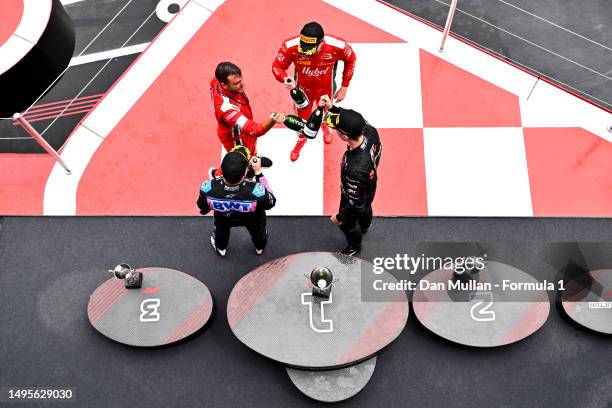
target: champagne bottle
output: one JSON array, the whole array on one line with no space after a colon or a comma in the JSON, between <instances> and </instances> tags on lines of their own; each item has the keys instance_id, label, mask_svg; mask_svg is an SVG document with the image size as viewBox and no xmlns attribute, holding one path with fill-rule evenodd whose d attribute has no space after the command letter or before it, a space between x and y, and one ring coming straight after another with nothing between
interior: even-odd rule
<instances>
[{"instance_id":1,"label":"champagne bottle","mask_svg":"<svg viewBox=\"0 0 612 408\"><path fill-rule=\"evenodd\" d=\"M293 100L298 109L303 109L309 106L309 102L308 98L302 89L298 86L294 87L290 92L291 97Z\"/></svg>"},{"instance_id":2,"label":"champagne bottle","mask_svg":"<svg viewBox=\"0 0 612 408\"><path fill-rule=\"evenodd\" d=\"M286 127L297 132L301 132L305 125L305 122L300 118L294 115L286 115L286 119L283 123Z\"/></svg>"},{"instance_id":3,"label":"champagne bottle","mask_svg":"<svg viewBox=\"0 0 612 408\"><path fill-rule=\"evenodd\" d=\"M312 112L305 125L302 132L304 136L310 139L314 139L316 136L321 126L324 114L323 113L323 107L319 107L314 111Z\"/></svg>"}]
</instances>

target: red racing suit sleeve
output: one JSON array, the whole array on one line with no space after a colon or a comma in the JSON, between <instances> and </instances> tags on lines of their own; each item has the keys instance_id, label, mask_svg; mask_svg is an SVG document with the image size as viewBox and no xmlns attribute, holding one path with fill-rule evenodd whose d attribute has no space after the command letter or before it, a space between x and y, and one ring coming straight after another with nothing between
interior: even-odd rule
<instances>
[{"instance_id":1,"label":"red racing suit sleeve","mask_svg":"<svg viewBox=\"0 0 612 408\"><path fill-rule=\"evenodd\" d=\"M342 80L342 87L348 87L351 80L353 76L356 62L356 55L354 51L347 41L343 50L342 51L342 56L341 58L344 63L343 73Z\"/></svg>"},{"instance_id":2,"label":"red racing suit sleeve","mask_svg":"<svg viewBox=\"0 0 612 408\"><path fill-rule=\"evenodd\" d=\"M282 82L284 81L284 78L288 76L286 71L290 66L292 61L291 54L286 46L286 42L284 42L280 48L276 57L273 62L272 69L273 74L277 80L277 81Z\"/></svg>"},{"instance_id":3,"label":"red racing suit sleeve","mask_svg":"<svg viewBox=\"0 0 612 408\"><path fill-rule=\"evenodd\" d=\"M249 119L241 112L237 106L226 103L221 106L221 113L222 111L221 120L235 130L233 134L241 134L258 137L266 133L266 129L261 124Z\"/></svg>"}]
</instances>

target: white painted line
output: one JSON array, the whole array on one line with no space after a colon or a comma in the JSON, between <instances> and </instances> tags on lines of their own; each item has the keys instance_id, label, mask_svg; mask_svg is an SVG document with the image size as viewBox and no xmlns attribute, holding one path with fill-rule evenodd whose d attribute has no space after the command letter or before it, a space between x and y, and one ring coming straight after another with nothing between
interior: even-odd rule
<instances>
[{"instance_id":1,"label":"white painted line","mask_svg":"<svg viewBox=\"0 0 612 408\"><path fill-rule=\"evenodd\" d=\"M85 169L103 138L107 136L117 124L134 105L202 26L212 13L202 7L190 2L183 8L172 22L168 24L158 37L130 68L75 131L70 136L61 154L73 171L72 175L66 176L59 165L54 167L46 183L43 211L45 215L76 215L76 197L78 185ZM100 143L93 143L94 137Z\"/></svg>"},{"instance_id":2,"label":"white painted line","mask_svg":"<svg viewBox=\"0 0 612 408\"><path fill-rule=\"evenodd\" d=\"M64 113L71 106L74 101L80 97L80 96L98 76L112 61L112 59L108 59L106 62L77 94L73 99L47 126L41 133L43 136ZM155 13L153 10L149 15L130 36L122 45L122 47L129 43L130 41L146 23Z\"/></svg>"},{"instance_id":3,"label":"white painted line","mask_svg":"<svg viewBox=\"0 0 612 408\"><path fill-rule=\"evenodd\" d=\"M438 49L441 33L434 29L375 0L323 0L331 5L386 31L465 70L518 96L524 109L523 101L531 92L536 78L529 74L456 39L449 37L444 52L439 54ZM591 118L607 117L608 122L612 121L612 115L560 89L549 85L546 92L552 92L557 97L565 99L569 97L575 101L574 106L581 105L582 119L575 121L576 125L588 130L610 141L610 134L606 132L605 127L599 125L599 118L595 127ZM566 126L567 120L562 114L555 115L554 111L549 114L547 122L549 126ZM523 126L527 126L536 119L524 118ZM534 94L543 83L539 81Z\"/></svg>"},{"instance_id":4,"label":"white painted line","mask_svg":"<svg viewBox=\"0 0 612 408\"><path fill-rule=\"evenodd\" d=\"M564 27L542 17L521 8L515 5L510 3L503 0L497 0L500 2L508 6L518 10L547 23L560 29L565 31L578 37L610 51L612 51L612 48L607 47L606 45L602 44L582 35Z\"/></svg>"},{"instance_id":5,"label":"white painted line","mask_svg":"<svg viewBox=\"0 0 612 408\"><path fill-rule=\"evenodd\" d=\"M142 54L136 64L132 66L92 113L85 119L84 124L100 135L108 135L116 125L138 100L141 96L158 77L172 60L189 41L211 14L206 10L190 2L183 9L150 47L147 51Z\"/></svg>"},{"instance_id":6,"label":"white painted line","mask_svg":"<svg viewBox=\"0 0 612 408\"><path fill-rule=\"evenodd\" d=\"M520 108L523 127L581 127L612 143L612 133L607 131L607 126L612 125L612 114L599 109L595 109L589 104L543 81L539 81L529 99L520 98Z\"/></svg>"},{"instance_id":7,"label":"white painted line","mask_svg":"<svg viewBox=\"0 0 612 408\"><path fill-rule=\"evenodd\" d=\"M98 61L105 60L138 53L143 52L150 43L143 43L134 45L96 53L73 57L69 65L72 66L80 65Z\"/></svg>"},{"instance_id":8,"label":"white painted line","mask_svg":"<svg viewBox=\"0 0 612 408\"><path fill-rule=\"evenodd\" d=\"M48 215L76 215L76 198L78 183L84 172L89 160L82 160L83 157L92 157L99 146L102 142L101 138L83 126L79 126L70 138L70 143L67 143L61 154L62 159L67 163L73 173L69 176L64 172L62 167L56 163L52 170L46 185L44 195L43 214Z\"/></svg>"},{"instance_id":9,"label":"white painted line","mask_svg":"<svg viewBox=\"0 0 612 408\"><path fill-rule=\"evenodd\" d=\"M24 0L23 7L23 13L20 21L14 32L4 44L0 46L0 74L2 74L11 68L25 57L39 40L47 26L52 7L52 0Z\"/></svg>"},{"instance_id":10,"label":"white painted line","mask_svg":"<svg viewBox=\"0 0 612 408\"><path fill-rule=\"evenodd\" d=\"M128 0L125 4L101 30L101 31L97 33L94 37L81 51L78 55L79 56L83 55L85 52L106 30L118 17L132 2L134 0Z\"/></svg>"},{"instance_id":11,"label":"white painted line","mask_svg":"<svg viewBox=\"0 0 612 408\"><path fill-rule=\"evenodd\" d=\"M162 21L166 22L170 22L175 15L175 13L172 13L168 10L171 5L178 5L180 10L187 2L187 0L160 0L157 5L155 9L156 14L158 18Z\"/></svg>"},{"instance_id":12,"label":"white painted line","mask_svg":"<svg viewBox=\"0 0 612 408\"><path fill-rule=\"evenodd\" d=\"M523 131L519 128L424 128L424 138L428 212L432 216L533 216Z\"/></svg>"},{"instance_id":13,"label":"white painted line","mask_svg":"<svg viewBox=\"0 0 612 408\"><path fill-rule=\"evenodd\" d=\"M81 2L86 0L61 0L61 3L64 5L68 5Z\"/></svg>"},{"instance_id":14,"label":"white painted line","mask_svg":"<svg viewBox=\"0 0 612 408\"><path fill-rule=\"evenodd\" d=\"M338 105L357 110L374 126L378 128L421 128L423 124L420 67L419 49L412 44L402 43L351 43L358 58L355 70L354 79L349 88L346 99ZM393 97L381 88L386 87L389 80L387 76L391 72L401 72L393 82ZM339 68L337 75L342 76Z\"/></svg>"},{"instance_id":15,"label":"white painted line","mask_svg":"<svg viewBox=\"0 0 612 408\"><path fill-rule=\"evenodd\" d=\"M479 47L487 51L492 54L497 56L504 60L511 62L515 65L523 68L529 71L533 74L537 74L542 78L548 78L549 74L541 72L536 69L507 56L502 54L495 50L487 47L479 43ZM611 106L610 102L603 100L573 86L559 80L555 78L554 82L562 87L572 91L576 94L582 95L583 97L587 97L591 100L601 102L601 106ZM453 35L469 42L471 41L468 38L454 32ZM533 79L535 84L536 79L534 75Z\"/></svg>"},{"instance_id":16,"label":"white painted line","mask_svg":"<svg viewBox=\"0 0 612 408\"><path fill-rule=\"evenodd\" d=\"M297 140L297 133L285 128L274 128L265 135L259 138L257 144L257 151L259 155L266 156L273 160L274 164L270 169L265 169L264 173L277 199L276 207L267 212L271 215L323 215L323 181L324 177L323 170L323 149L322 134L318 135L316 139L308 141L301 152L300 158L295 162L290 162L289 155Z\"/></svg>"},{"instance_id":17,"label":"white painted line","mask_svg":"<svg viewBox=\"0 0 612 408\"><path fill-rule=\"evenodd\" d=\"M14 34L36 45L47 27L50 18L52 7L52 0L24 0L23 5L24 8L22 18L19 25L15 31Z\"/></svg>"},{"instance_id":18,"label":"white painted line","mask_svg":"<svg viewBox=\"0 0 612 408\"><path fill-rule=\"evenodd\" d=\"M559 58L578 66L595 74L603 77L609 80L612 80L612 77L610 77L605 74L584 65L580 63L555 52L538 44L537 44L518 35L502 28L479 17L473 15L457 7L457 11L483 23L494 27L498 30L503 32L546 52L556 56ZM450 5L440 0L434 0L440 3L448 6Z\"/></svg>"},{"instance_id":19,"label":"white painted line","mask_svg":"<svg viewBox=\"0 0 612 408\"><path fill-rule=\"evenodd\" d=\"M225 0L193 0L195 3L203 7L212 12L213 12L225 2Z\"/></svg>"},{"instance_id":20,"label":"white painted line","mask_svg":"<svg viewBox=\"0 0 612 408\"><path fill-rule=\"evenodd\" d=\"M11 35L5 43L0 48L0 74L2 74L11 68L29 52L33 46L31 43L21 38L14 35Z\"/></svg>"},{"instance_id":21,"label":"white painted line","mask_svg":"<svg viewBox=\"0 0 612 408\"><path fill-rule=\"evenodd\" d=\"M95 37L86 45L78 55L78 57L82 56L85 52L99 37L115 20L129 5L133 0L128 0L127 2L113 17L102 29L101 31L97 33ZM69 64L62 72L41 94L28 108L24 113L26 113L46 94L49 89L54 86L57 81L61 78L70 67Z\"/></svg>"}]
</instances>

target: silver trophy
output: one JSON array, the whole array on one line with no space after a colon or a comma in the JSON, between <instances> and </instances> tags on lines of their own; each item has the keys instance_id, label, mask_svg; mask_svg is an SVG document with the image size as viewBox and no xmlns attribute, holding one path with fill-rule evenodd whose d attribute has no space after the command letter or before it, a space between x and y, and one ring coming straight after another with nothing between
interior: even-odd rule
<instances>
[{"instance_id":1,"label":"silver trophy","mask_svg":"<svg viewBox=\"0 0 612 408\"><path fill-rule=\"evenodd\" d=\"M332 273L330 269L326 267L320 266L314 268L310 274L311 275L305 274L305 275L311 282L313 286L312 291L312 295L320 297L329 298L330 296L333 283L339 280L338 278L334 278Z\"/></svg>"},{"instance_id":2,"label":"silver trophy","mask_svg":"<svg viewBox=\"0 0 612 408\"><path fill-rule=\"evenodd\" d=\"M117 265L113 270L109 270L109 273L113 274L116 278L124 280L124 284L126 288L130 289L135 288L142 288L142 273L137 271L127 264L122 263Z\"/></svg>"}]
</instances>

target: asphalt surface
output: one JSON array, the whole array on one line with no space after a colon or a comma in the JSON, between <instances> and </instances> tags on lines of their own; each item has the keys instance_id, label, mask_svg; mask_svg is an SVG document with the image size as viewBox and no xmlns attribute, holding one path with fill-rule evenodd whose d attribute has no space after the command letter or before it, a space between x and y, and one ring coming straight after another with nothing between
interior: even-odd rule
<instances>
[{"instance_id":1,"label":"asphalt surface","mask_svg":"<svg viewBox=\"0 0 612 408\"><path fill-rule=\"evenodd\" d=\"M64 6L74 23L76 32L76 42L74 56L91 54L149 42L159 33L166 23L157 17L154 11L159 0L97 0L72 3ZM71 66L46 95L35 106L62 101L66 101L105 93L127 68L139 54L133 54L110 59L105 59L81 65ZM53 117L43 120L31 121L31 125L46 139L53 148L58 149L63 145L72 131L87 112L71 115L62 116L51 125L56 115L60 114L60 109L52 109ZM19 126L14 126L11 120L0 120L0 153L44 153L43 149Z\"/></svg>"},{"instance_id":2,"label":"asphalt surface","mask_svg":"<svg viewBox=\"0 0 612 408\"><path fill-rule=\"evenodd\" d=\"M335 250L343 245L341 233L323 217L287 217L269 219L270 243L263 257L256 257L245 230L233 231L227 258L219 260L208 245L211 217L159 218L3 218L0 225L0 387L50 386L75 388L78 402L65 405L95 407L290 406L301 407L315 404L292 385L283 367L255 354L234 338L228 325L225 308L232 286L246 273L264 262L290 253ZM608 408L612 405L612 338L591 333L570 325L554 306L544 327L526 340L503 348L479 350L460 347L444 341L422 328L411 311L406 328L396 341L380 353L373 377L361 393L337 406L567 407ZM389 218L376 219L367 237L361 257L368 260L397 253L440 253L457 249L431 242L481 242L459 245L488 251L490 258L512 263L539 278L554 279L570 262L590 267L610 266L610 244L578 244L574 242L612 241L612 219ZM215 299L215 318L206 330L190 340L167 348L148 350L126 347L108 340L91 327L85 315L89 294L108 277L105 271L121 261L136 267L155 266L174 268L196 276L208 286Z\"/></svg>"},{"instance_id":3,"label":"asphalt surface","mask_svg":"<svg viewBox=\"0 0 612 408\"><path fill-rule=\"evenodd\" d=\"M607 109L612 110L612 8L609 0L574 1L570 0L459 0L451 30L455 34L560 85ZM450 0L387 0L387 2L440 27L444 26L449 9Z\"/></svg>"}]
</instances>

